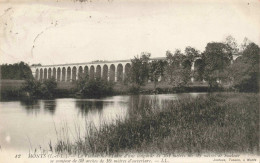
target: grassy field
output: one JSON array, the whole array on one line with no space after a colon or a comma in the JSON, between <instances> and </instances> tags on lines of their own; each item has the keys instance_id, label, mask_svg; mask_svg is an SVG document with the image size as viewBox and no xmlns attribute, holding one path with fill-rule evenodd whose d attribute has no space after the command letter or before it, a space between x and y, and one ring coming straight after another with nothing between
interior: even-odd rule
<instances>
[{"instance_id":1,"label":"grassy field","mask_svg":"<svg viewBox=\"0 0 260 163\"><path fill-rule=\"evenodd\" d=\"M14 99L19 98L23 96L24 96L24 92L21 89L25 81L23 80L0 80L0 100L1 100L5 99L4 100L12 98Z\"/></svg>"},{"instance_id":2,"label":"grassy field","mask_svg":"<svg viewBox=\"0 0 260 163\"><path fill-rule=\"evenodd\" d=\"M20 89L25 81L23 80L0 80L0 83L1 91L4 90L13 90Z\"/></svg>"},{"instance_id":3,"label":"grassy field","mask_svg":"<svg viewBox=\"0 0 260 163\"><path fill-rule=\"evenodd\" d=\"M23 98L26 96L24 90L23 92L22 88L25 82L24 80L0 80L0 99L2 100L6 100ZM56 91L57 97L62 97L70 95L74 92L75 84L76 83L62 82L58 82L57 85L57 89Z\"/></svg>"},{"instance_id":4,"label":"grassy field","mask_svg":"<svg viewBox=\"0 0 260 163\"><path fill-rule=\"evenodd\" d=\"M18 100L23 98L26 97L26 93L22 90L22 88L25 82L24 80L0 80L0 100L12 100L18 99ZM71 83L59 82L57 84L57 95L63 97L64 95L66 96L71 93L71 91L75 86L75 85Z\"/></svg>"},{"instance_id":5,"label":"grassy field","mask_svg":"<svg viewBox=\"0 0 260 163\"><path fill-rule=\"evenodd\" d=\"M102 128L97 128L90 124L86 124L86 131L78 131L78 133L84 133L84 138L78 135L75 141L71 141L65 133L58 137L58 142L53 149L58 153L83 154L105 155L129 152L138 153L165 153L170 154L181 153L185 153L198 155L204 153L212 152L217 153L244 153L259 154L259 94L229 93L222 93L220 94L213 94L203 97L199 97L195 99L188 98L177 101L166 101L162 103L163 109L158 109L158 102L145 99L141 99L129 112L129 118L126 120L119 120L114 124L110 125L104 124Z\"/></svg>"},{"instance_id":6,"label":"grassy field","mask_svg":"<svg viewBox=\"0 0 260 163\"><path fill-rule=\"evenodd\" d=\"M12 90L16 89L20 89L23 85L26 82L23 80L0 80L0 82L1 90L5 90L9 89L8 90L12 89ZM58 82L57 85L58 89L70 89L75 87L75 83L65 82Z\"/></svg>"}]
</instances>

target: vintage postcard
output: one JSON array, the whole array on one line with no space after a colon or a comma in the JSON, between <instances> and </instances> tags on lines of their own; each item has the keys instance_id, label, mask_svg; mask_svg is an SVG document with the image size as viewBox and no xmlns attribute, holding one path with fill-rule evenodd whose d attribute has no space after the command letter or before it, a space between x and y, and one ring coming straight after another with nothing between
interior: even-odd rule
<instances>
[{"instance_id":1,"label":"vintage postcard","mask_svg":"<svg viewBox=\"0 0 260 163\"><path fill-rule=\"evenodd\" d=\"M0 0L0 159L0 163L161 163L214 162L239 163L258 163L260 146L259 141L259 93L260 29L260 0L254 0L128 0Z\"/></svg>"}]
</instances>

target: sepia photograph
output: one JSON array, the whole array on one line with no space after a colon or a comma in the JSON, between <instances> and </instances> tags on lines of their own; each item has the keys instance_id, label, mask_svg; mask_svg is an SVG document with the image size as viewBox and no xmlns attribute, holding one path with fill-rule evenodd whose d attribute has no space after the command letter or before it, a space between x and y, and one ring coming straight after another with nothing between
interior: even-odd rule
<instances>
[{"instance_id":1,"label":"sepia photograph","mask_svg":"<svg viewBox=\"0 0 260 163\"><path fill-rule=\"evenodd\" d=\"M260 161L259 83L260 75L260 0L254 0L87 0L0 0L0 163L170 163L174 162L181 163L195 162L200 163L256 163Z\"/></svg>"}]
</instances>

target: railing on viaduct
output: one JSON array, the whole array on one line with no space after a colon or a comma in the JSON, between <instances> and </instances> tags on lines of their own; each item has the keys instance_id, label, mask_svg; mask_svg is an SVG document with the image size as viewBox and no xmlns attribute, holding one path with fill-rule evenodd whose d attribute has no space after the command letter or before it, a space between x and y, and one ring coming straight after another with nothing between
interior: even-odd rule
<instances>
[{"instance_id":1,"label":"railing on viaduct","mask_svg":"<svg viewBox=\"0 0 260 163\"><path fill-rule=\"evenodd\" d=\"M116 82L124 81L124 80L129 74L131 66L131 60L119 60L115 61L101 61L82 63L60 64L56 65L52 65L32 66L30 67L32 71L34 78L41 81L52 78L52 77L58 82L70 82L78 80L79 78L85 74L88 74L90 79L101 78L105 80ZM150 60L164 60L167 58L163 57L159 57L161 58L153 58ZM193 62L191 68L192 72L194 70L195 62ZM193 81L193 77L191 80Z\"/></svg>"}]
</instances>

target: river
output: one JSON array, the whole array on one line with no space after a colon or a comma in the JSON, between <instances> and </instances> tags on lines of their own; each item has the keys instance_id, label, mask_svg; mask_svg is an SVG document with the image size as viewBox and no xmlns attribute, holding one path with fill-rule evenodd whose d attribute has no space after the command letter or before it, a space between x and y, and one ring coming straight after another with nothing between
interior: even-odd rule
<instances>
[{"instance_id":1,"label":"river","mask_svg":"<svg viewBox=\"0 0 260 163\"><path fill-rule=\"evenodd\" d=\"M0 142L1 150L28 151L28 150L38 148L48 149L49 143L55 144L57 137L59 137L61 133L66 132L72 140L78 135L78 131L81 131L80 135L83 135L82 131L84 131L86 124L92 124L99 128L104 123L110 124L115 122L115 120L120 119L125 120L129 115L129 110L133 107L139 107L144 99L155 100L159 108L161 107L160 103L164 100L172 100L181 99L185 97L189 97L193 98L201 95L205 95L205 93L182 93L180 94L171 94L149 95L135 95L113 96L97 99L87 99L65 98L59 98L51 100L3 101L0 102Z\"/></svg>"}]
</instances>

